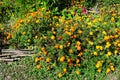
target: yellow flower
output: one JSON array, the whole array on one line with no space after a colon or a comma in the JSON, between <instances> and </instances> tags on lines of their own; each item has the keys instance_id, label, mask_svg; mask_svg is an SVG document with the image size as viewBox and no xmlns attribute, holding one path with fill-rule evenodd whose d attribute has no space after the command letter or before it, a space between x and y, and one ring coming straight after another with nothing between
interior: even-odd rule
<instances>
[{"instance_id":1,"label":"yellow flower","mask_svg":"<svg viewBox=\"0 0 120 80\"><path fill-rule=\"evenodd\" d=\"M62 49L63 49L63 45L60 45L59 48Z\"/></svg>"},{"instance_id":2,"label":"yellow flower","mask_svg":"<svg viewBox=\"0 0 120 80\"><path fill-rule=\"evenodd\" d=\"M101 71L100 67L99 69L98 67L97 72L99 72L100 74Z\"/></svg>"},{"instance_id":3,"label":"yellow flower","mask_svg":"<svg viewBox=\"0 0 120 80\"><path fill-rule=\"evenodd\" d=\"M66 34L70 36L72 35L72 33L68 31L65 31Z\"/></svg>"},{"instance_id":4,"label":"yellow flower","mask_svg":"<svg viewBox=\"0 0 120 80\"><path fill-rule=\"evenodd\" d=\"M110 68L113 72L115 69L113 65L111 65Z\"/></svg>"},{"instance_id":5,"label":"yellow flower","mask_svg":"<svg viewBox=\"0 0 120 80\"><path fill-rule=\"evenodd\" d=\"M56 32L54 31L51 33L56 34Z\"/></svg>"},{"instance_id":6,"label":"yellow flower","mask_svg":"<svg viewBox=\"0 0 120 80\"><path fill-rule=\"evenodd\" d=\"M107 22L102 23L105 25L107 25Z\"/></svg>"},{"instance_id":7,"label":"yellow flower","mask_svg":"<svg viewBox=\"0 0 120 80\"><path fill-rule=\"evenodd\" d=\"M95 44L91 41L89 41L89 44L91 45Z\"/></svg>"},{"instance_id":8,"label":"yellow flower","mask_svg":"<svg viewBox=\"0 0 120 80\"><path fill-rule=\"evenodd\" d=\"M112 55L112 53L111 52L107 52L106 57L108 57Z\"/></svg>"},{"instance_id":9,"label":"yellow flower","mask_svg":"<svg viewBox=\"0 0 120 80\"><path fill-rule=\"evenodd\" d=\"M76 74L79 75L80 75L80 71L78 70L76 70Z\"/></svg>"},{"instance_id":10,"label":"yellow flower","mask_svg":"<svg viewBox=\"0 0 120 80\"><path fill-rule=\"evenodd\" d=\"M51 36L51 39L54 40L55 38L55 36Z\"/></svg>"},{"instance_id":11,"label":"yellow flower","mask_svg":"<svg viewBox=\"0 0 120 80\"><path fill-rule=\"evenodd\" d=\"M103 50L103 47L101 46L98 47L100 48L98 49Z\"/></svg>"},{"instance_id":12,"label":"yellow flower","mask_svg":"<svg viewBox=\"0 0 120 80\"><path fill-rule=\"evenodd\" d=\"M39 60L39 58L37 56L35 59L35 62L38 62Z\"/></svg>"},{"instance_id":13,"label":"yellow flower","mask_svg":"<svg viewBox=\"0 0 120 80\"><path fill-rule=\"evenodd\" d=\"M105 35L107 34L106 31L101 32Z\"/></svg>"},{"instance_id":14,"label":"yellow flower","mask_svg":"<svg viewBox=\"0 0 120 80\"><path fill-rule=\"evenodd\" d=\"M78 41L76 43L78 46L82 44L80 43L82 42Z\"/></svg>"},{"instance_id":15,"label":"yellow flower","mask_svg":"<svg viewBox=\"0 0 120 80\"><path fill-rule=\"evenodd\" d=\"M102 66L102 61L98 61L96 65L96 68L98 68Z\"/></svg>"},{"instance_id":16,"label":"yellow flower","mask_svg":"<svg viewBox=\"0 0 120 80\"><path fill-rule=\"evenodd\" d=\"M62 62L66 59L65 58L63 55L60 59L60 62Z\"/></svg>"},{"instance_id":17,"label":"yellow flower","mask_svg":"<svg viewBox=\"0 0 120 80\"><path fill-rule=\"evenodd\" d=\"M99 21L102 21L104 19L101 17L100 16Z\"/></svg>"},{"instance_id":18,"label":"yellow flower","mask_svg":"<svg viewBox=\"0 0 120 80\"><path fill-rule=\"evenodd\" d=\"M39 19L37 20L36 21L37 24L41 22L40 21Z\"/></svg>"},{"instance_id":19,"label":"yellow flower","mask_svg":"<svg viewBox=\"0 0 120 80\"><path fill-rule=\"evenodd\" d=\"M36 35L35 38L36 39L39 37Z\"/></svg>"},{"instance_id":20,"label":"yellow flower","mask_svg":"<svg viewBox=\"0 0 120 80\"><path fill-rule=\"evenodd\" d=\"M81 52L77 55L80 57L84 54Z\"/></svg>"},{"instance_id":21,"label":"yellow flower","mask_svg":"<svg viewBox=\"0 0 120 80\"><path fill-rule=\"evenodd\" d=\"M92 26L93 25L92 22L88 22L88 24L87 22L88 26Z\"/></svg>"},{"instance_id":22,"label":"yellow flower","mask_svg":"<svg viewBox=\"0 0 120 80\"><path fill-rule=\"evenodd\" d=\"M120 36L116 34L114 37L117 38Z\"/></svg>"},{"instance_id":23,"label":"yellow flower","mask_svg":"<svg viewBox=\"0 0 120 80\"><path fill-rule=\"evenodd\" d=\"M78 30L78 33L81 34L82 34L82 30Z\"/></svg>"},{"instance_id":24,"label":"yellow flower","mask_svg":"<svg viewBox=\"0 0 120 80\"><path fill-rule=\"evenodd\" d=\"M97 19L95 19L94 18L93 23L96 23L97 21Z\"/></svg>"},{"instance_id":25,"label":"yellow flower","mask_svg":"<svg viewBox=\"0 0 120 80\"><path fill-rule=\"evenodd\" d=\"M113 18L116 14L114 13L112 14Z\"/></svg>"},{"instance_id":26,"label":"yellow flower","mask_svg":"<svg viewBox=\"0 0 120 80\"><path fill-rule=\"evenodd\" d=\"M99 50L103 50L103 47L101 46L96 46L96 49Z\"/></svg>"},{"instance_id":27,"label":"yellow flower","mask_svg":"<svg viewBox=\"0 0 120 80\"><path fill-rule=\"evenodd\" d=\"M42 36L44 37L42 38L46 40L48 38L46 36Z\"/></svg>"},{"instance_id":28,"label":"yellow flower","mask_svg":"<svg viewBox=\"0 0 120 80\"><path fill-rule=\"evenodd\" d=\"M107 68L106 73L107 74L111 71L110 68Z\"/></svg>"},{"instance_id":29,"label":"yellow flower","mask_svg":"<svg viewBox=\"0 0 120 80\"><path fill-rule=\"evenodd\" d=\"M118 51L116 50L115 49L114 54L117 55Z\"/></svg>"},{"instance_id":30,"label":"yellow flower","mask_svg":"<svg viewBox=\"0 0 120 80\"><path fill-rule=\"evenodd\" d=\"M39 52L36 54L40 55L42 53Z\"/></svg>"},{"instance_id":31,"label":"yellow flower","mask_svg":"<svg viewBox=\"0 0 120 80\"><path fill-rule=\"evenodd\" d=\"M114 46L117 46L118 43L117 42L113 42Z\"/></svg>"},{"instance_id":32,"label":"yellow flower","mask_svg":"<svg viewBox=\"0 0 120 80\"><path fill-rule=\"evenodd\" d=\"M115 22L115 20L113 16L111 19L112 22Z\"/></svg>"},{"instance_id":33,"label":"yellow flower","mask_svg":"<svg viewBox=\"0 0 120 80\"><path fill-rule=\"evenodd\" d=\"M106 46L104 47L109 48L111 46L110 42L106 42Z\"/></svg>"},{"instance_id":34,"label":"yellow flower","mask_svg":"<svg viewBox=\"0 0 120 80\"><path fill-rule=\"evenodd\" d=\"M52 60L50 58L46 58L46 62L50 62Z\"/></svg>"},{"instance_id":35,"label":"yellow flower","mask_svg":"<svg viewBox=\"0 0 120 80\"><path fill-rule=\"evenodd\" d=\"M120 47L120 43L119 42L118 47Z\"/></svg>"},{"instance_id":36,"label":"yellow flower","mask_svg":"<svg viewBox=\"0 0 120 80\"><path fill-rule=\"evenodd\" d=\"M107 52L108 56L111 56L113 54L111 52Z\"/></svg>"},{"instance_id":37,"label":"yellow flower","mask_svg":"<svg viewBox=\"0 0 120 80\"><path fill-rule=\"evenodd\" d=\"M52 27L52 31L56 30L54 29L56 28Z\"/></svg>"},{"instance_id":38,"label":"yellow flower","mask_svg":"<svg viewBox=\"0 0 120 80\"><path fill-rule=\"evenodd\" d=\"M28 39L28 43L29 42L32 40Z\"/></svg>"},{"instance_id":39,"label":"yellow flower","mask_svg":"<svg viewBox=\"0 0 120 80\"><path fill-rule=\"evenodd\" d=\"M81 50L81 46L76 46L77 50L80 51Z\"/></svg>"},{"instance_id":40,"label":"yellow flower","mask_svg":"<svg viewBox=\"0 0 120 80\"><path fill-rule=\"evenodd\" d=\"M99 54L96 52L92 53L96 56Z\"/></svg>"},{"instance_id":41,"label":"yellow flower","mask_svg":"<svg viewBox=\"0 0 120 80\"><path fill-rule=\"evenodd\" d=\"M5 28L1 28L1 31L5 30L3 29Z\"/></svg>"},{"instance_id":42,"label":"yellow flower","mask_svg":"<svg viewBox=\"0 0 120 80\"><path fill-rule=\"evenodd\" d=\"M58 27L59 25L58 21L55 25Z\"/></svg>"},{"instance_id":43,"label":"yellow flower","mask_svg":"<svg viewBox=\"0 0 120 80\"><path fill-rule=\"evenodd\" d=\"M93 35L93 32L88 33L91 35Z\"/></svg>"},{"instance_id":44,"label":"yellow flower","mask_svg":"<svg viewBox=\"0 0 120 80\"><path fill-rule=\"evenodd\" d=\"M62 73L59 73L58 76L59 78L62 77Z\"/></svg>"},{"instance_id":45,"label":"yellow flower","mask_svg":"<svg viewBox=\"0 0 120 80\"><path fill-rule=\"evenodd\" d=\"M96 46L96 49L99 50L99 46Z\"/></svg>"},{"instance_id":46,"label":"yellow flower","mask_svg":"<svg viewBox=\"0 0 120 80\"><path fill-rule=\"evenodd\" d=\"M66 67L65 69L64 67L63 72L66 73L67 71Z\"/></svg>"},{"instance_id":47,"label":"yellow flower","mask_svg":"<svg viewBox=\"0 0 120 80\"><path fill-rule=\"evenodd\" d=\"M10 39L10 35L9 36L8 34L7 39Z\"/></svg>"}]
</instances>

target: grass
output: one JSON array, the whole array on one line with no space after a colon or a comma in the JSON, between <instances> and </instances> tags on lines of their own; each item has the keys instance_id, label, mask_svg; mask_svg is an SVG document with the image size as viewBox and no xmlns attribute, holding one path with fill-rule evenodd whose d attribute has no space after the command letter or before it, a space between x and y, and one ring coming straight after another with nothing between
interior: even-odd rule
<instances>
[{"instance_id":1,"label":"grass","mask_svg":"<svg viewBox=\"0 0 120 80\"><path fill-rule=\"evenodd\" d=\"M0 80L49 80L47 79L52 80L119 80L120 78L120 65L117 67L115 71L111 73L106 76L104 75L106 74L94 74L94 71L92 70L89 71L89 73L87 72L84 74L79 76L74 74L69 74L69 76L64 76L61 78L59 78L55 76L54 75L53 73L55 72L46 72L46 69L43 69L43 73L41 70L40 74L37 70L35 73L35 66L34 62L33 57L26 57L24 58L23 58L19 61L6 64L7 63L0 63ZM120 61L120 56L118 57L119 59Z\"/></svg>"},{"instance_id":2,"label":"grass","mask_svg":"<svg viewBox=\"0 0 120 80\"><path fill-rule=\"evenodd\" d=\"M23 58L21 61L9 63L8 64L4 63L0 63L0 72L1 70L0 75L0 80L35 80L35 76L30 75L31 68L32 70L34 66L34 64L32 64L32 60L31 59L33 58L29 57L25 57L27 58Z\"/></svg>"}]
</instances>

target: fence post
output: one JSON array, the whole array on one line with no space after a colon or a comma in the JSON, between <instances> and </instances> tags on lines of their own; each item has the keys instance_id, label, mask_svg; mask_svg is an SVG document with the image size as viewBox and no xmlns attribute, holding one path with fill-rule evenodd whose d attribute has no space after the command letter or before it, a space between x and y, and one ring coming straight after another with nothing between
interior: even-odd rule
<instances>
[{"instance_id":1,"label":"fence post","mask_svg":"<svg viewBox=\"0 0 120 80\"><path fill-rule=\"evenodd\" d=\"M0 55L2 53L2 49L3 43L3 32L0 31Z\"/></svg>"}]
</instances>

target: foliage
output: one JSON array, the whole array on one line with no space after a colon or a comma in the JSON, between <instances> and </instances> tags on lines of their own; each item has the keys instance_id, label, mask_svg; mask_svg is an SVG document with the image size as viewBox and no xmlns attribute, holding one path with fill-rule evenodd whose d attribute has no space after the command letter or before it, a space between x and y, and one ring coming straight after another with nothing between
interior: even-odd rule
<instances>
[{"instance_id":1,"label":"foliage","mask_svg":"<svg viewBox=\"0 0 120 80\"><path fill-rule=\"evenodd\" d=\"M41 2L41 1L33 5L42 5L40 6L42 7L34 6L36 8L33 8L26 4L23 8L24 5L19 8L21 12L22 17L19 17L10 28L10 37L9 37L12 49L13 48L18 48L16 49L22 48L33 49L36 51L35 62L36 66L35 67L31 72L35 72L34 73L39 76L36 78L40 78L43 79L46 77L50 78L54 76L54 79L68 79L73 76L75 75L78 79L83 77L90 76L89 79L90 80L94 79L96 76L96 74L104 76L112 72L114 72L119 63L120 43L120 13L119 4L115 4L107 6L108 7L103 6L101 7L100 5L99 13L96 14L94 11L90 12L89 12L85 6L89 4L90 3L85 2L84 0L80 2L75 1L73 5L70 5L66 8L59 9L61 5L56 5L59 3L62 4L63 1L56 0L52 0L53 4L50 0L45 0ZM31 4L32 2L30 3L26 1L21 0L20 3ZM54 15L54 13L57 14L57 10L58 11L59 16ZM22 13L23 9L25 9L25 13ZM90 4L91 4L93 0L91 0ZM26 10L29 9L30 8L30 10Z\"/></svg>"},{"instance_id":2,"label":"foliage","mask_svg":"<svg viewBox=\"0 0 120 80\"><path fill-rule=\"evenodd\" d=\"M106 9L101 8L101 14L93 15L95 14L89 14L83 15L81 16L77 15L71 20L64 19L62 16L58 18L57 16L53 17L52 24L48 27L51 27L51 30L46 32L45 36L42 38L40 48L38 48L38 57L35 58L35 61L37 65L37 68L41 70L40 71L44 70L41 68L47 68L49 72L50 71L55 72L53 73L56 77L58 74L58 77L67 76L68 74L72 74L76 73L76 75L84 74L88 71L95 73L97 72L99 73L103 73L107 74L114 71L115 69L115 65L118 65L116 57L119 56L120 42L120 33L119 22L120 20L118 14L119 16L119 12L115 12L114 8L109 9L111 10L105 11L104 10ZM95 75L91 76L94 77L94 76Z\"/></svg>"}]
</instances>

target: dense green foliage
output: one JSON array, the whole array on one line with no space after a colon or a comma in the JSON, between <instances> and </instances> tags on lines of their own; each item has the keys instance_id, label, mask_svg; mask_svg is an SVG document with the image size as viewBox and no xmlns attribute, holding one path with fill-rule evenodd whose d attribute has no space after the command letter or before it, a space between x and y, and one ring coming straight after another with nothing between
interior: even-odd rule
<instances>
[{"instance_id":1,"label":"dense green foliage","mask_svg":"<svg viewBox=\"0 0 120 80\"><path fill-rule=\"evenodd\" d=\"M11 0L4 0L0 2L1 5L0 10L0 14L2 19L0 22L0 29L4 34L5 35L4 39L4 43L10 42L10 47L8 48L21 49L31 49L35 50L35 54L34 59L31 60L30 64L29 64L29 60L26 64L31 65L34 64L34 68L30 71L30 75L32 74L36 76L35 78L40 79L50 78L51 79L68 79L72 80L72 77L76 79L85 79L88 75L87 79L92 80L100 77L96 75L100 75L104 76L101 79L107 75L115 71L119 65L120 60L119 56L120 50L120 4L116 4L118 0L115 0L112 2L108 0L104 1L100 0L79 0L81 1L74 0L66 1L68 0L61 1L63 0L39 0L41 1L33 0L14 0L14 4Z\"/></svg>"}]
</instances>

